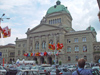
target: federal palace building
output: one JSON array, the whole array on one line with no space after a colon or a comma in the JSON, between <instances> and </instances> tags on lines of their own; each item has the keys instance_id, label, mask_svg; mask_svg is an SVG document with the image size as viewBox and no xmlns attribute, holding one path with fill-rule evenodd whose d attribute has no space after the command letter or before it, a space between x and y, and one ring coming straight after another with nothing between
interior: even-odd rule
<instances>
[{"instance_id":1,"label":"federal palace building","mask_svg":"<svg viewBox=\"0 0 100 75\"><path fill-rule=\"evenodd\" d=\"M79 58L83 58L88 62L95 63L93 62L98 63L98 61L100 58L100 42L97 42L96 37L97 34L95 29L94 28L90 26L85 29L81 31L75 31L72 27L72 21L73 19L70 13L67 8L63 4L62 6L61 1L57 0L56 4L51 7L47 10L46 14L42 19L40 22L40 24L33 28L32 29L28 28L28 30L26 32L27 37L23 39L20 39L17 37L16 36L15 45L10 45L0 46L0 52L2 52L2 57L5 58L5 61L11 63L11 61L16 61L17 59L24 60L22 59L29 60L34 60L38 62L38 64L45 63L43 62L47 63L52 64L52 62L55 62L55 53L57 53L56 56L57 63L61 61L63 64L72 63L77 63L77 61ZM58 42L61 43L63 43L63 48L59 50L50 50L48 47L49 44L55 44L55 46ZM48 55L43 55L44 52L48 53L46 54ZM40 55L36 55L39 51ZM24 56L25 53L27 53L27 56Z\"/></svg>"}]
</instances>

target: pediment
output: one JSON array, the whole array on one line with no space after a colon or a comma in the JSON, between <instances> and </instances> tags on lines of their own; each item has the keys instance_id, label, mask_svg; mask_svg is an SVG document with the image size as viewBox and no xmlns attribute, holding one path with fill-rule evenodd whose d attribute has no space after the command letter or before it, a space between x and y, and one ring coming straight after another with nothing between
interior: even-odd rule
<instances>
[{"instance_id":1,"label":"pediment","mask_svg":"<svg viewBox=\"0 0 100 75\"><path fill-rule=\"evenodd\" d=\"M39 25L29 31L29 33L33 33L45 31L53 30L60 29L58 28L60 27L51 25L45 24L41 24L43 25Z\"/></svg>"}]
</instances>

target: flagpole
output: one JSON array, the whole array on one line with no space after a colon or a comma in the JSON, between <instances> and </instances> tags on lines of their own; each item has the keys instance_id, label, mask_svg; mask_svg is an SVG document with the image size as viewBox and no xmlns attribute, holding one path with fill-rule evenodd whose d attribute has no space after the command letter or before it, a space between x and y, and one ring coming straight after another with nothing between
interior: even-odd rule
<instances>
[{"instance_id":1,"label":"flagpole","mask_svg":"<svg viewBox=\"0 0 100 75\"><path fill-rule=\"evenodd\" d=\"M57 47L56 42L56 34L55 37L55 66L56 64L56 45Z\"/></svg>"}]
</instances>

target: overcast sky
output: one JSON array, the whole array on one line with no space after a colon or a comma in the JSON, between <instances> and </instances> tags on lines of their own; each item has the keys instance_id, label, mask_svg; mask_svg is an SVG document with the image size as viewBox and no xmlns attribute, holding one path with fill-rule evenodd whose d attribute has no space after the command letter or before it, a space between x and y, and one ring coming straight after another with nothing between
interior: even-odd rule
<instances>
[{"instance_id":1,"label":"overcast sky","mask_svg":"<svg viewBox=\"0 0 100 75\"><path fill-rule=\"evenodd\" d=\"M50 7L55 5L57 0L0 0L0 18L4 12L5 14L4 18L10 18L10 20L3 19L5 20L1 22L1 27L3 28L7 26L10 28L11 28L11 37L5 38L0 38L0 45L5 45L9 43L11 43L15 44L16 37L20 38L18 39L26 38L26 34L24 33L26 33L28 28L32 29L33 28L38 25L39 25L41 20L45 15L47 11ZM99 11L99 6L98 8L97 0L60 0L62 4L68 8L69 12L70 12L73 19L72 23L72 27L77 31L84 30L91 25L93 27L94 27L97 33L97 41L100 42L100 23L97 15Z\"/></svg>"}]
</instances>

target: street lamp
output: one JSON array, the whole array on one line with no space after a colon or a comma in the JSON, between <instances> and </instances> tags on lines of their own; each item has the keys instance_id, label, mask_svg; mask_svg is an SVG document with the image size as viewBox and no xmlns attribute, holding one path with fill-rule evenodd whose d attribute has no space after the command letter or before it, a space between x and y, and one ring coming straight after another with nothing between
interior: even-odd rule
<instances>
[{"instance_id":1,"label":"street lamp","mask_svg":"<svg viewBox=\"0 0 100 75\"><path fill-rule=\"evenodd\" d=\"M3 21L3 19L8 19L9 20L11 18L1 18L6 15L4 14L3 13L0 19L0 27L1 25L1 21Z\"/></svg>"}]
</instances>

